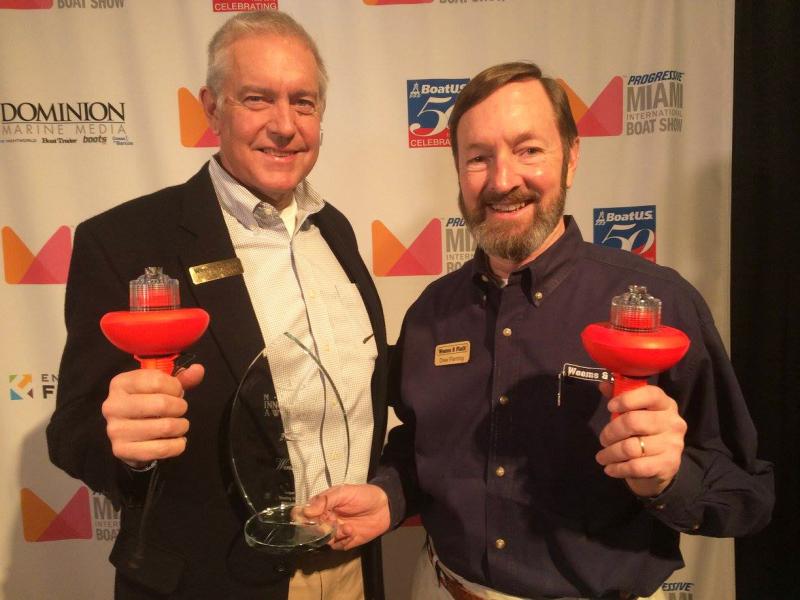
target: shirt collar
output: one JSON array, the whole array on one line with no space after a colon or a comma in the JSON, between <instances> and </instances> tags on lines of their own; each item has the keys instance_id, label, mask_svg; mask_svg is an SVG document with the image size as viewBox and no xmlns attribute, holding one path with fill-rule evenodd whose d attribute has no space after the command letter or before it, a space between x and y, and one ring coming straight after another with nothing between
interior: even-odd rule
<instances>
[{"instance_id":1,"label":"shirt collar","mask_svg":"<svg viewBox=\"0 0 800 600\"><path fill-rule=\"evenodd\" d=\"M510 275L508 285L521 285L524 292L530 301L537 306L546 300L574 268L576 254L583 241L582 235L572 215L564 215L565 231L552 246L535 259ZM487 254L479 247L472 262L472 280L478 287L483 297L490 285L499 286L497 279L491 271Z\"/></svg>"},{"instance_id":2,"label":"shirt collar","mask_svg":"<svg viewBox=\"0 0 800 600\"><path fill-rule=\"evenodd\" d=\"M223 209L236 219L245 228L252 231L261 229L253 214L254 209L263 202L229 174L220 164L217 154L209 162L209 172L216 194ZM300 227L309 216L318 212L323 208L325 203L321 196L312 187L307 179L303 179L294 190L294 199L297 204L297 223ZM265 210L268 214L274 215L275 219L280 219L279 211L267 203L263 203Z\"/></svg>"}]
</instances>

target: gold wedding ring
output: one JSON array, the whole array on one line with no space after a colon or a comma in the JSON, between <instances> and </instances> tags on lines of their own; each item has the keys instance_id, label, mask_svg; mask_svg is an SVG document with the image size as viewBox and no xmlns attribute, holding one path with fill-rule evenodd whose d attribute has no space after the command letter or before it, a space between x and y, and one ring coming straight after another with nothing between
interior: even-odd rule
<instances>
[{"instance_id":1,"label":"gold wedding ring","mask_svg":"<svg viewBox=\"0 0 800 600\"><path fill-rule=\"evenodd\" d=\"M641 451L641 455L644 456L645 454L645 445L643 440L641 436L638 436L639 444Z\"/></svg>"}]
</instances>

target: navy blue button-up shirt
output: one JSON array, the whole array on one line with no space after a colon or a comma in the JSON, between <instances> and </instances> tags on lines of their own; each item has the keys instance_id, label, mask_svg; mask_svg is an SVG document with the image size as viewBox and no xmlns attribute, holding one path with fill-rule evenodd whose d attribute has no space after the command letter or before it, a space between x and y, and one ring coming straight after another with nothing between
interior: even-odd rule
<instances>
[{"instance_id":1,"label":"navy blue button-up shirt","mask_svg":"<svg viewBox=\"0 0 800 600\"><path fill-rule=\"evenodd\" d=\"M600 596L622 592L648 596L683 562L678 547L679 531L717 536L735 536L755 531L768 522L774 498L771 466L755 458L756 434L734 374L706 304L697 291L673 270L658 266L632 254L583 242L575 221L566 216L566 232L551 248L500 286L494 281L481 250L471 262L431 284L410 308L404 321L394 363L394 409L403 424L391 431L382 466L373 481L388 493L393 525L418 511L443 563L466 579L521 597ZM610 417L596 383L558 376L566 363L596 367L581 344L580 333L589 323L608 320L611 298L625 292L630 284L643 285L663 302L662 323L685 331L693 342L685 358L674 368L652 380L677 401L688 428L682 464L674 483L659 497L645 500L634 496L623 481L606 476L594 456L601 448L597 436ZM435 365L436 349L449 354L445 364Z\"/></svg>"}]
</instances>

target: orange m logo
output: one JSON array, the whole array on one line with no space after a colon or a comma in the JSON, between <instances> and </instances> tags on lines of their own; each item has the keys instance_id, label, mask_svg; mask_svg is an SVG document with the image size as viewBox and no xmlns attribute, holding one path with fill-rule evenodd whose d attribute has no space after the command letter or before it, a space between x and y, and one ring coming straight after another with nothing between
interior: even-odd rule
<instances>
[{"instance_id":1,"label":"orange m logo","mask_svg":"<svg viewBox=\"0 0 800 600\"><path fill-rule=\"evenodd\" d=\"M407 249L379 219L372 222L373 273L378 276L439 275L442 271L442 244L441 221L437 219L432 219Z\"/></svg>"}]
</instances>

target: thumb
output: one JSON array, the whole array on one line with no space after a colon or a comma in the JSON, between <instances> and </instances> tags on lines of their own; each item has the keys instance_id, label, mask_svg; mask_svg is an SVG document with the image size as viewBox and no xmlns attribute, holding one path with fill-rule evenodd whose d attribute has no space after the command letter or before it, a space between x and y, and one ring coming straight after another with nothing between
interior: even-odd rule
<instances>
[{"instance_id":1,"label":"thumb","mask_svg":"<svg viewBox=\"0 0 800 600\"><path fill-rule=\"evenodd\" d=\"M181 384L184 390L188 390L193 388L199 384L203 380L205 371L204 367L199 364L191 364L189 367L178 372L175 376Z\"/></svg>"},{"instance_id":2,"label":"thumb","mask_svg":"<svg viewBox=\"0 0 800 600\"><path fill-rule=\"evenodd\" d=\"M325 512L327 503L324 494L319 494L309 499L305 506L303 508L304 516L311 518L316 517Z\"/></svg>"}]
</instances>

